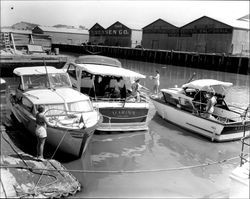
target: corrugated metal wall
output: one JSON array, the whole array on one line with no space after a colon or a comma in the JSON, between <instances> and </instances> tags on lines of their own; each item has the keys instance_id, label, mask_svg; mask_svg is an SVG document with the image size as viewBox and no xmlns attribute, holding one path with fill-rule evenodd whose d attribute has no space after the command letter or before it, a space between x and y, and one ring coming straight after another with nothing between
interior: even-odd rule
<instances>
[{"instance_id":1,"label":"corrugated metal wall","mask_svg":"<svg viewBox=\"0 0 250 199\"><path fill-rule=\"evenodd\" d=\"M102 26L97 23L89 30L89 41L90 43L95 45L100 44L104 44L105 42L105 30Z\"/></svg>"},{"instance_id":2,"label":"corrugated metal wall","mask_svg":"<svg viewBox=\"0 0 250 199\"><path fill-rule=\"evenodd\" d=\"M250 43L249 39L250 35L250 31L244 30L234 29L233 31L232 46L232 50L233 54L240 55L250 56Z\"/></svg>"},{"instance_id":3,"label":"corrugated metal wall","mask_svg":"<svg viewBox=\"0 0 250 199\"><path fill-rule=\"evenodd\" d=\"M157 49L173 50L177 50L178 48L178 38L179 32L177 27L161 19L159 19L154 22L143 28L143 33L142 40L143 46L144 48Z\"/></svg>"},{"instance_id":4,"label":"corrugated metal wall","mask_svg":"<svg viewBox=\"0 0 250 199\"><path fill-rule=\"evenodd\" d=\"M205 53L221 53L234 54L249 55L249 30L239 30L231 26L221 22L205 16L186 24L184 27L174 29L172 25L160 19L154 22L143 28L143 33L142 42L144 48L155 49L170 50L183 51Z\"/></svg>"}]
</instances>

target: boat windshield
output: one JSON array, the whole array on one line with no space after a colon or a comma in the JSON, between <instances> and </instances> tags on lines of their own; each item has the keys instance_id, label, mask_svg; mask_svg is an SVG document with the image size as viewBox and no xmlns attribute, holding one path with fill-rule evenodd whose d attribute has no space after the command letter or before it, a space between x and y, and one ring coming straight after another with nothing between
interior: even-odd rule
<instances>
[{"instance_id":1,"label":"boat windshield","mask_svg":"<svg viewBox=\"0 0 250 199\"><path fill-rule=\"evenodd\" d=\"M64 104L43 104L43 105L45 109L46 116L54 116L72 114L76 114L82 112L88 112L93 111L93 107L91 104L90 100L82 100L82 101L67 103L68 109L67 111ZM40 105L36 105L36 109L38 106Z\"/></svg>"},{"instance_id":2,"label":"boat windshield","mask_svg":"<svg viewBox=\"0 0 250 199\"><path fill-rule=\"evenodd\" d=\"M73 111L80 112L88 112L93 111L93 108L91 104L90 100L85 100L81 101L69 103L68 104L69 111L75 112Z\"/></svg>"},{"instance_id":3,"label":"boat windshield","mask_svg":"<svg viewBox=\"0 0 250 199\"><path fill-rule=\"evenodd\" d=\"M52 88L63 87L71 87L71 83L67 73L51 73L47 75L46 74L36 75L24 75L23 78L23 84L24 84L23 88L24 90L29 89L42 89L52 87Z\"/></svg>"}]
</instances>

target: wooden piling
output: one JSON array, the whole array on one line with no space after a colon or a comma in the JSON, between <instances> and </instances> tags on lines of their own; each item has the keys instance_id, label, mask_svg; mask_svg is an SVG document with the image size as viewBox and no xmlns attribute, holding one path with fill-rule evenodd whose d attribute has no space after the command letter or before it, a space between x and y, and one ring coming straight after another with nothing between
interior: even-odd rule
<instances>
[{"instance_id":1,"label":"wooden piling","mask_svg":"<svg viewBox=\"0 0 250 199\"><path fill-rule=\"evenodd\" d=\"M96 46L101 55L134 60L149 62L182 66L198 68L211 70L228 72L244 74L249 74L249 57L241 57L243 58L223 54L207 53L199 54L191 52L184 52L169 50L164 50L146 49L140 48L142 49L137 49L125 47L99 46ZM60 48L63 52L64 49L70 50L72 52L76 52L78 48L74 46L68 47L58 44L52 46ZM88 45L83 47L87 50ZM235 68L240 69L235 71Z\"/></svg>"}]
</instances>

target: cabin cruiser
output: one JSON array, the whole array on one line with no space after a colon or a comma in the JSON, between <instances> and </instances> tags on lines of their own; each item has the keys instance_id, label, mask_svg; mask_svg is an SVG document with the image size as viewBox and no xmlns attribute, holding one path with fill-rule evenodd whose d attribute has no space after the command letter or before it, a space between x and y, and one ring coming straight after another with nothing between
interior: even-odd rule
<instances>
[{"instance_id":1,"label":"cabin cruiser","mask_svg":"<svg viewBox=\"0 0 250 199\"><path fill-rule=\"evenodd\" d=\"M230 106L225 101L225 90L233 85L229 82L224 82L212 79L201 79L199 80L195 80L185 84L180 87L161 89L160 95L152 95L151 98L158 114L164 119L181 127L210 138L213 141L223 141L240 139L243 135L244 127L249 135L250 121L249 110L241 107ZM214 106L214 110L210 117L207 117L207 114L205 110L207 103L206 94L213 92L216 98L216 102Z\"/></svg>"},{"instance_id":2,"label":"cabin cruiser","mask_svg":"<svg viewBox=\"0 0 250 199\"><path fill-rule=\"evenodd\" d=\"M148 130L148 124L149 99L141 92L138 98L136 100L131 94L131 86L134 81L140 79L145 78L145 76L141 74L121 67L121 63L116 59L103 56L93 55L89 55L87 56L81 56L73 62L68 65L67 72L70 76L73 87L79 91L90 96L94 107L97 108L103 117L103 122L98 126L97 130L102 131L129 131ZM115 85L122 80L123 84L121 91L117 96L115 93Z\"/></svg>"},{"instance_id":3,"label":"cabin cruiser","mask_svg":"<svg viewBox=\"0 0 250 199\"><path fill-rule=\"evenodd\" d=\"M10 88L7 89L7 103L15 119L25 127L31 134L35 135L36 123L36 115L38 106L42 105L45 109L45 114L47 125L47 137L46 142L63 152L79 157L85 152L88 144L96 128L102 120L102 118L98 111L94 109L88 96L85 95L73 89L68 74L62 69L57 69L51 66L39 66L35 67L22 67L14 69L13 73L16 75L19 80L19 84L16 89Z\"/></svg>"}]
</instances>

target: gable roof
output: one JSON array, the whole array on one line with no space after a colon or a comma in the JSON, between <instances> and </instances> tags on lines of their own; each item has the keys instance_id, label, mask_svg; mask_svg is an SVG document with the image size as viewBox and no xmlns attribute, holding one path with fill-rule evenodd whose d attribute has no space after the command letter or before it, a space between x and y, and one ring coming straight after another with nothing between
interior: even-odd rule
<instances>
[{"instance_id":1,"label":"gable roof","mask_svg":"<svg viewBox=\"0 0 250 199\"><path fill-rule=\"evenodd\" d=\"M249 23L245 21L236 20L228 19L217 19L206 16L203 16L199 18L190 22L190 23L183 25L185 26L180 27L181 29L186 27L196 22L205 18L212 20L218 23L220 23L224 25L228 26L232 28L247 29L249 30Z\"/></svg>"},{"instance_id":2,"label":"gable roof","mask_svg":"<svg viewBox=\"0 0 250 199\"><path fill-rule=\"evenodd\" d=\"M96 28L104 30L106 29L103 27L98 23L96 23L96 24L92 26L89 30L90 32L92 29L96 29Z\"/></svg>"},{"instance_id":3,"label":"gable roof","mask_svg":"<svg viewBox=\"0 0 250 199\"><path fill-rule=\"evenodd\" d=\"M167 22L164 20L160 18L158 19L146 26L141 29L143 29L147 28L154 24L158 22L162 22L167 25L177 29L178 27L172 24Z\"/></svg>"},{"instance_id":4,"label":"gable roof","mask_svg":"<svg viewBox=\"0 0 250 199\"><path fill-rule=\"evenodd\" d=\"M125 25L118 21L114 23L107 28L106 29L106 30L111 28L113 26L117 25L121 25L127 29L131 29L129 28Z\"/></svg>"}]
</instances>

